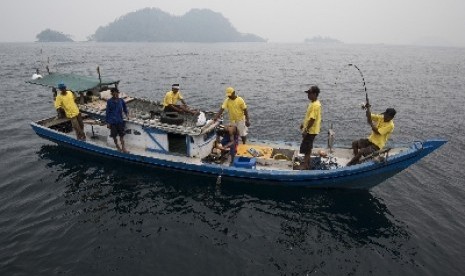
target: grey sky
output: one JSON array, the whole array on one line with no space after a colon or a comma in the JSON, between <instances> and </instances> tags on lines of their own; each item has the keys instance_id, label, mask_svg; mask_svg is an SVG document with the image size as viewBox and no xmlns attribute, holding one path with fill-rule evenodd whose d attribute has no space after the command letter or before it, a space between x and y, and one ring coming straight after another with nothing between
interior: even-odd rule
<instances>
[{"instance_id":1,"label":"grey sky","mask_svg":"<svg viewBox=\"0 0 465 276\"><path fill-rule=\"evenodd\" d=\"M465 0L309 0L157 0L43 0L39 1L23 0L1 0L0 5L0 42L12 42L35 41L35 36L43 30L48 28L71 35L74 40L84 40L100 26L106 25L124 14L147 7L156 7L173 15L182 15L194 8L207 8L220 13L229 20L239 32L256 34L273 42L303 42L304 39L319 35L332 37L347 43L369 43L410 44L425 39L432 43L443 41L452 46L465 46Z\"/></svg>"}]
</instances>

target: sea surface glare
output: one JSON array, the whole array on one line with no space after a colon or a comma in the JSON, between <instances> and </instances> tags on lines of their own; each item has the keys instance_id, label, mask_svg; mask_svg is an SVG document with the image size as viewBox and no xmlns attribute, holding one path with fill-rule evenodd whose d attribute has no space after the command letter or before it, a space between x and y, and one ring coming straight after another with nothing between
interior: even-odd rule
<instances>
[{"instance_id":1,"label":"sea surface glare","mask_svg":"<svg viewBox=\"0 0 465 276\"><path fill-rule=\"evenodd\" d=\"M338 45L243 43L192 44L186 43L0 43L0 275L422 275L464 275L465 269L465 138L464 134L465 48L452 48L374 45ZM57 145L37 136L30 127L29 122L55 115L51 89L25 83L38 67L43 75L47 64L52 72L83 74L97 76L96 67L100 66L103 77L121 79L120 91L160 102L173 83L179 83L188 105L217 112L225 96L224 89L232 85L247 103L251 121L249 138L300 142L299 127L309 101L303 91L315 84L319 86L323 113L322 130L315 142L325 147L328 129L331 123L336 134L335 146L349 146L352 140L367 136L370 131L360 105L365 99L362 79L358 71L348 63L356 64L363 72L369 98L375 112L382 112L388 107L396 107L395 129L390 141L395 144L430 138L445 138L448 143L413 166L369 191L347 190L312 190L229 182L224 179L216 186L216 177L203 177L134 165L95 156Z\"/></svg>"}]
</instances>

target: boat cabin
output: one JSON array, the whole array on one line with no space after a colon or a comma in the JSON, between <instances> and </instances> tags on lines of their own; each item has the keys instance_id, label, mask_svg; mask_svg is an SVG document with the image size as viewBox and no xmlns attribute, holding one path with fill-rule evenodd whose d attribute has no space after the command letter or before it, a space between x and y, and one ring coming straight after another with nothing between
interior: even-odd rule
<instances>
[{"instance_id":1,"label":"boat cabin","mask_svg":"<svg viewBox=\"0 0 465 276\"><path fill-rule=\"evenodd\" d=\"M181 114L174 112L163 112L163 106L160 102L139 98L130 97L121 91L119 97L124 100L128 108L129 117L126 121L126 127L125 142L127 147L163 154L168 154L180 156L204 158L210 153L216 136L215 127L220 123L214 123L210 120L214 117L214 112L204 112L205 121L199 123L197 115L187 114ZM87 136L94 141L99 140L103 141L110 147L114 147L113 139L109 136L110 132L105 122L106 101L111 98L111 88L117 88L119 81L95 79L71 74L62 74L52 73L42 78L29 81L30 83L43 85L56 89L57 83L64 82L69 90L75 94L78 106L84 118L84 130ZM73 132L69 122L64 118L55 118L57 120L49 119L43 124L63 132Z\"/></svg>"}]
</instances>

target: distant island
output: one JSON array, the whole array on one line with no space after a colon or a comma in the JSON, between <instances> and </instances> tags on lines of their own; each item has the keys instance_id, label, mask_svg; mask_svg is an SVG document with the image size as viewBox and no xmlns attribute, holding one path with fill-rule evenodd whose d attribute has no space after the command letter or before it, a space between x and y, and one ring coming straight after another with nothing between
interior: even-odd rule
<instances>
[{"instance_id":1,"label":"distant island","mask_svg":"<svg viewBox=\"0 0 465 276\"><path fill-rule=\"evenodd\" d=\"M205 42L209 43L214 42L266 42L266 40L254 34L243 34L238 32L222 14L206 9L194 9L181 16L173 16L157 8L146 8L141 10L129 13L117 19L106 26L100 27L88 39L92 41L103 42Z\"/></svg>"},{"instance_id":2,"label":"distant island","mask_svg":"<svg viewBox=\"0 0 465 276\"><path fill-rule=\"evenodd\" d=\"M344 43L336 39L328 37L316 36L312 37L314 38L307 38L303 41L306 43L320 43L335 44Z\"/></svg>"},{"instance_id":3,"label":"distant island","mask_svg":"<svg viewBox=\"0 0 465 276\"><path fill-rule=\"evenodd\" d=\"M71 36L67 34L62 34L64 33L56 31L49 29L47 29L43 31L36 35L38 42L72 42L74 41L70 38Z\"/></svg>"}]
</instances>

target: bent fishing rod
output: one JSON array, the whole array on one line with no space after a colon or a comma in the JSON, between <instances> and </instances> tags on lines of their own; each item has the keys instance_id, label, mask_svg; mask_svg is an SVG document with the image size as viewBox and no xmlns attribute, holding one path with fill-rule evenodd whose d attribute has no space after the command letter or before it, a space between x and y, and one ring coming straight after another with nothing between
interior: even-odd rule
<instances>
[{"instance_id":1,"label":"bent fishing rod","mask_svg":"<svg viewBox=\"0 0 465 276\"><path fill-rule=\"evenodd\" d=\"M366 85L362 71L361 71L357 65L350 63L349 62L348 66L352 66L356 68L359 72L362 78L364 90L366 94L366 103L369 104L369 102L367 90Z\"/></svg>"},{"instance_id":2,"label":"bent fishing rod","mask_svg":"<svg viewBox=\"0 0 465 276\"><path fill-rule=\"evenodd\" d=\"M364 90L366 94L366 100L368 103L368 95L367 91L366 84L362 71L360 70L358 66L352 63L346 64L351 67L355 67L358 71L361 77L362 77L363 85ZM336 78L335 85L337 85L338 79L342 71L342 69L340 69L338 74Z\"/></svg>"}]
</instances>

